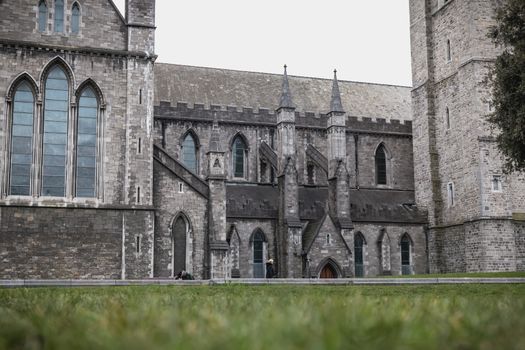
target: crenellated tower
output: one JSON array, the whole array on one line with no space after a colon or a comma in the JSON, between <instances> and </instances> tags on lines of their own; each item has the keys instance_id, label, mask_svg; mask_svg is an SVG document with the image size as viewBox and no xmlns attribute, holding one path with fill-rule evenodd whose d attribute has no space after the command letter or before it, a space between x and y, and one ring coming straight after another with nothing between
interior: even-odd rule
<instances>
[{"instance_id":1,"label":"crenellated tower","mask_svg":"<svg viewBox=\"0 0 525 350\"><path fill-rule=\"evenodd\" d=\"M155 0L126 0L126 15L128 31L128 51L140 53L140 55L130 55L127 59L127 75L126 136L126 145L125 204L152 205L152 182L153 164L152 160L153 136L154 62L156 58L154 51L155 14Z\"/></svg>"},{"instance_id":2,"label":"crenellated tower","mask_svg":"<svg viewBox=\"0 0 525 350\"><path fill-rule=\"evenodd\" d=\"M496 9L503 2L495 0L476 1L454 0L410 0L413 87L412 94L414 170L416 202L419 208L428 210L429 227L428 232L429 264L431 273L493 271L510 271L522 269L519 265L519 236L520 218L525 211L525 202L522 194L525 190L523 174L504 174L502 167L503 162L486 117L491 111L491 91L486 79L500 50L491 41L487 34L495 22L494 17Z\"/></svg>"}]
</instances>

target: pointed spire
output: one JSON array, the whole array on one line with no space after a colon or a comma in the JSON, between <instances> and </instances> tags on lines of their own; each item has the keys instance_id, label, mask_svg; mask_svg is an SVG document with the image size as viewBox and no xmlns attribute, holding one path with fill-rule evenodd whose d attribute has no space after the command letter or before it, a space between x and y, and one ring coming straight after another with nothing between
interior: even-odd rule
<instances>
[{"instance_id":1,"label":"pointed spire","mask_svg":"<svg viewBox=\"0 0 525 350\"><path fill-rule=\"evenodd\" d=\"M279 108L294 108L292 101L289 85L287 73L287 67L288 66L284 65L284 71L282 87L282 91L280 99Z\"/></svg>"},{"instance_id":2,"label":"pointed spire","mask_svg":"<svg viewBox=\"0 0 525 350\"><path fill-rule=\"evenodd\" d=\"M218 123L215 117L214 119L211 133L210 142L210 146L209 150L212 152L221 152L220 147L220 133Z\"/></svg>"},{"instance_id":3,"label":"pointed spire","mask_svg":"<svg viewBox=\"0 0 525 350\"><path fill-rule=\"evenodd\" d=\"M343 105L342 107L341 97L338 84L337 75L337 70L334 69L334 75L332 91L330 107L330 111L333 112L344 112Z\"/></svg>"}]
</instances>

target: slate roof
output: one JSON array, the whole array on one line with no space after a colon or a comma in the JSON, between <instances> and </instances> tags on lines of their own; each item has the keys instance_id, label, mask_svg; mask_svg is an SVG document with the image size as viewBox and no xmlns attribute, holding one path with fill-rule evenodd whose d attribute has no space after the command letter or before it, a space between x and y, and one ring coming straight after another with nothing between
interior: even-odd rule
<instances>
[{"instance_id":1,"label":"slate roof","mask_svg":"<svg viewBox=\"0 0 525 350\"><path fill-rule=\"evenodd\" d=\"M155 81L154 104L158 106L161 101L170 102L173 107L179 102L204 104L206 106L214 105L225 106L249 107L254 109L263 108L274 110L278 108L282 86L283 78L281 74L275 74L251 72L160 63L155 63ZM339 87L343 106L349 116L405 120L411 120L411 100L409 87L346 81L339 80ZM293 95L293 103L299 113L312 112L318 114L324 114L329 113L332 88L332 79L327 79L292 76L288 75L290 90Z\"/></svg>"},{"instance_id":2,"label":"slate roof","mask_svg":"<svg viewBox=\"0 0 525 350\"><path fill-rule=\"evenodd\" d=\"M403 223L426 223L426 216L415 207L407 204L414 203L414 191L407 191L376 189L352 189L350 193L351 207L351 218L353 222L380 222ZM227 217L246 218L261 218L276 219L278 214L278 187L269 185L241 184L228 183L227 188ZM325 215L328 192L327 187L299 187L300 220L314 222L318 221Z\"/></svg>"}]
</instances>

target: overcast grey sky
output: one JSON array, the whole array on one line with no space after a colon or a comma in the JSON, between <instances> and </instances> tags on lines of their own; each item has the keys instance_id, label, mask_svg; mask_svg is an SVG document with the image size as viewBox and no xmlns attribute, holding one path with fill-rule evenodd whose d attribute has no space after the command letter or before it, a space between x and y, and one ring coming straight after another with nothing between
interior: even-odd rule
<instances>
[{"instance_id":1,"label":"overcast grey sky","mask_svg":"<svg viewBox=\"0 0 525 350\"><path fill-rule=\"evenodd\" d=\"M339 79L405 85L411 85L409 21L408 0L209 0L157 0L156 23L156 51L161 62L262 72L281 73L283 64L288 64L289 74L331 78L333 69L337 67ZM114 0L124 14L124 0Z\"/></svg>"}]
</instances>

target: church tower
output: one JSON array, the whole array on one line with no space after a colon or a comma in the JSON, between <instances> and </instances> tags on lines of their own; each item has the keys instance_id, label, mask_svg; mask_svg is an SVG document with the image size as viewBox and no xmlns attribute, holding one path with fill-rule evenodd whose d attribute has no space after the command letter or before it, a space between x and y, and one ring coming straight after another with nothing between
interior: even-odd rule
<instances>
[{"instance_id":1,"label":"church tower","mask_svg":"<svg viewBox=\"0 0 525 350\"><path fill-rule=\"evenodd\" d=\"M280 277L297 278L302 277L302 239L301 237L302 227L299 216L298 175L296 165L295 108L293 104L288 79L286 65L283 77L282 91L279 106L276 111L277 121L277 145L278 167L278 177L280 204L279 207L279 218L278 247L279 251L278 270Z\"/></svg>"},{"instance_id":2,"label":"church tower","mask_svg":"<svg viewBox=\"0 0 525 350\"><path fill-rule=\"evenodd\" d=\"M130 56L127 61L127 90L128 98L127 102L126 153L126 187L127 193L126 204L152 205L152 181L153 165L152 161L153 143L153 124L154 62L156 58L154 53L155 15L155 0L126 0L126 19L128 31L128 49ZM133 56L133 52L140 53L140 56Z\"/></svg>"},{"instance_id":3,"label":"church tower","mask_svg":"<svg viewBox=\"0 0 525 350\"><path fill-rule=\"evenodd\" d=\"M494 137L486 120L486 115L491 112L490 101L490 90L484 81L499 52L487 36L490 26L494 25L494 15L499 1L493 0L474 1L460 0L410 0L410 8L413 81L412 100L413 122L414 173L417 206L428 211L429 228L428 237L430 272L512 271L525 268L518 264L516 244L522 234L518 227L523 226L516 219L525 212L525 184L523 175L505 175L502 170L502 159L497 149Z\"/></svg>"}]
</instances>

